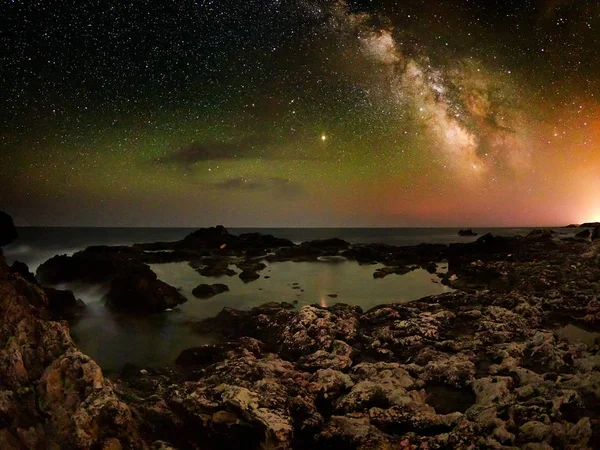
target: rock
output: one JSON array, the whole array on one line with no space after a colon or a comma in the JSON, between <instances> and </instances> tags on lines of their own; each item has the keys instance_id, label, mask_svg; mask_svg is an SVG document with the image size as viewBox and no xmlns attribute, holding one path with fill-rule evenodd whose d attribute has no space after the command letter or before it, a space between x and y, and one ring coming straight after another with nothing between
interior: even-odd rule
<instances>
[{"instance_id":1,"label":"rock","mask_svg":"<svg viewBox=\"0 0 600 450\"><path fill-rule=\"evenodd\" d=\"M476 236L479 234L474 232L473 233L472 229L462 229L458 231L458 236L465 237L472 236Z\"/></svg>"},{"instance_id":2,"label":"rock","mask_svg":"<svg viewBox=\"0 0 600 450\"><path fill-rule=\"evenodd\" d=\"M10 244L13 241L18 238L18 233L14 225L13 220L11 216L4 212L0 211L0 247Z\"/></svg>"},{"instance_id":3,"label":"rock","mask_svg":"<svg viewBox=\"0 0 600 450\"><path fill-rule=\"evenodd\" d=\"M529 421L521 426L519 429L520 431L520 436L526 441L540 442L550 435L552 429L549 425L542 423L538 421Z\"/></svg>"},{"instance_id":4,"label":"rock","mask_svg":"<svg viewBox=\"0 0 600 450\"><path fill-rule=\"evenodd\" d=\"M10 269L13 273L17 273L30 283L37 285L39 285L33 273L31 273L28 266L24 262L16 261L11 265Z\"/></svg>"},{"instance_id":5,"label":"rock","mask_svg":"<svg viewBox=\"0 0 600 450\"><path fill-rule=\"evenodd\" d=\"M236 274L234 270L229 268L230 263L228 257L222 257L212 256L189 262L190 267L194 269L201 275L207 277L211 277L232 276Z\"/></svg>"},{"instance_id":6,"label":"rock","mask_svg":"<svg viewBox=\"0 0 600 450\"><path fill-rule=\"evenodd\" d=\"M265 235L258 233L247 233L237 236L230 234L225 227L220 225L215 227L199 229L188 235L181 241L173 244L174 248L197 249L208 249L228 251L231 250L243 250L260 249L264 255L266 249L270 249L289 246L293 247L294 243L286 239L276 238L271 235Z\"/></svg>"},{"instance_id":7,"label":"rock","mask_svg":"<svg viewBox=\"0 0 600 450\"><path fill-rule=\"evenodd\" d=\"M239 274L239 278L245 283L256 280L256 279L261 278L259 274L251 270L244 270Z\"/></svg>"},{"instance_id":8,"label":"rock","mask_svg":"<svg viewBox=\"0 0 600 450\"><path fill-rule=\"evenodd\" d=\"M591 236L591 240L593 241L599 239L600 239L600 226L599 226L595 228L594 229Z\"/></svg>"},{"instance_id":9,"label":"rock","mask_svg":"<svg viewBox=\"0 0 600 450\"><path fill-rule=\"evenodd\" d=\"M236 266L243 271L255 272L259 272L267 268L266 264L263 263L259 261L257 261L247 260L240 263L237 263Z\"/></svg>"},{"instance_id":10,"label":"rock","mask_svg":"<svg viewBox=\"0 0 600 450\"><path fill-rule=\"evenodd\" d=\"M586 239L589 239L592 233L591 233L589 229L587 229L575 234L576 239L577 238Z\"/></svg>"},{"instance_id":11,"label":"rock","mask_svg":"<svg viewBox=\"0 0 600 450\"><path fill-rule=\"evenodd\" d=\"M380 279L385 277L391 274L403 275L412 271L413 269L409 267L405 266L399 267L385 267L377 269L373 274L373 278Z\"/></svg>"},{"instance_id":12,"label":"rock","mask_svg":"<svg viewBox=\"0 0 600 450\"><path fill-rule=\"evenodd\" d=\"M0 377L2 381L0 389L0 447L5 448L74 448L90 450L97 448L144 448L128 405L121 402L114 393L111 383L104 378L97 364L77 350L70 336L66 322L50 321L49 300L46 293L38 286L13 273L0 261L0 315L2 323L0 330Z\"/></svg>"},{"instance_id":13,"label":"rock","mask_svg":"<svg viewBox=\"0 0 600 450\"><path fill-rule=\"evenodd\" d=\"M72 291L66 290L60 290L52 288L44 288L44 292L48 298L48 306L50 311L55 318L67 320L72 320L81 316L85 310L85 304L80 300L76 299Z\"/></svg>"},{"instance_id":14,"label":"rock","mask_svg":"<svg viewBox=\"0 0 600 450\"><path fill-rule=\"evenodd\" d=\"M305 247L314 248L322 250L333 251L337 251L346 249L350 247L350 243L341 239L337 238L333 238L331 239L317 240L302 242L301 246Z\"/></svg>"},{"instance_id":15,"label":"rock","mask_svg":"<svg viewBox=\"0 0 600 450\"><path fill-rule=\"evenodd\" d=\"M53 285L72 282L99 283L109 282L116 276L124 276L129 274L133 276L149 276L153 273L147 265L141 261L141 252L128 247L93 246L69 256L65 255L58 255L51 258L39 266L36 273L37 278L43 285Z\"/></svg>"},{"instance_id":16,"label":"rock","mask_svg":"<svg viewBox=\"0 0 600 450\"><path fill-rule=\"evenodd\" d=\"M118 275L114 277L111 283L109 292L106 297L107 305L117 310L133 313L158 313L174 307L187 301L187 299L175 288L157 279L155 273L150 271L144 274L136 275Z\"/></svg>"},{"instance_id":17,"label":"rock","mask_svg":"<svg viewBox=\"0 0 600 450\"><path fill-rule=\"evenodd\" d=\"M241 339L221 344L200 346L184 350L178 356L174 362L181 367L190 367L207 366L223 360L227 357L227 352L234 350L238 351L243 349L252 353L257 356L261 355L264 344L256 339L248 338L241 338Z\"/></svg>"},{"instance_id":18,"label":"rock","mask_svg":"<svg viewBox=\"0 0 600 450\"><path fill-rule=\"evenodd\" d=\"M581 228L595 228L600 227L600 222L588 222L584 223L582 223L582 224L578 226Z\"/></svg>"},{"instance_id":19,"label":"rock","mask_svg":"<svg viewBox=\"0 0 600 450\"><path fill-rule=\"evenodd\" d=\"M206 284L202 284L193 289L192 293L195 297L202 298L208 298L224 292L229 291L228 285L222 284L216 284L210 285Z\"/></svg>"}]
</instances>

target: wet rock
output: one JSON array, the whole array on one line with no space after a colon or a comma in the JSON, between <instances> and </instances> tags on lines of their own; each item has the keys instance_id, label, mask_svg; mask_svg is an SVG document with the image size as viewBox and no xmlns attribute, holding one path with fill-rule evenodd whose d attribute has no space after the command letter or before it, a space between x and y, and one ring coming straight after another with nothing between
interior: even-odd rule
<instances>
[{"instance_id":1,"label":"wet rock","mask_svg":"<svg viewBox=\"0 0 600 450\"><path fill-rule=\"evenodd\" d=\"M139 275L116 275L113 279L110 286L110 290L106 297L107 305L116 310L133 313L158 313L167 309L171 309L187 300L177 289L157 279L155 273L150 271Z\"/></svg>"},{"instance_id":2,"label":"wet rock","mask_svg":"<svg viewBox=\"0 0 600 450\"><path fill-rule=\"evenodd\" d=\"M7 245L16 239L17 239L18 235L17 231L14 225L13 220L11 216L4 212L0 211L0 247Z\"/></svg>"},{"instance_id":3,"label":"wet rock","mask_svg":"<svg viewBox=\"0 0 600 450\"><path fill-rule=\"evenodd\" d=\"M256 280L257 279L261 277L258 273L251 270L244 270L239 274L239 278L245 283Z\"/></svg>"},{"instance_id":4,"label":"wet rock","mask_svg":"<svg viewBox=\"0 0 600 450\"><path fill-rule=\"evenodd\" d=\"M376 270L373 275L373 278L380 279L392 274L403 275L412 271L413 268L406 266L401 266L399 267L384 267Z\"/></svg>"},{"instance_id":5,"label":"wet rock","mask_svg":"<svg viewBox=\"0 0 600 450\"><path fill-rule=\"evenodd\" d=\"M236 266L243 271L255 272L259 272L267 268L266 264L263 263L259 261L257 261L247 260L240 263L237 263Z\"/></svg>"},{"instance_id":6,"label":"wet rock","mask_svg":"<svg viewBox=\"0 0 600 450\"><path fill-rule=\"evenodd\" d=\"M218 258L213 257L209 258L204 258L199 261L192 261L188 264L193 268L201 275L207 277L211 277L232 276L236 274L234 270L229 268L229 260L226 258Z\"/></svg>"},{"instance_id":7,"label":"wet rock","mask_svg":"<svg viewBox=\"0 0 600 450\"><path fill-rule=\"evenodd\" d=\"M218 284L209 285L207 284L201 284L192 290L193 295L198 298L209 298L224 292L229 291L229 287L227 285L218 283Z\"/></svg>"}]
</instances>

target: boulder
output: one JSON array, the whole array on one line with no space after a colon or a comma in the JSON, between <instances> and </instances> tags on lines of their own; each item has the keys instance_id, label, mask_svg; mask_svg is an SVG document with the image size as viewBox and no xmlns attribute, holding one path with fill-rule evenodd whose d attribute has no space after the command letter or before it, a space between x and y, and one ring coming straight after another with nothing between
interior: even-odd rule
<instances>
[{"instance_id":1,"label":"boulder","mask_svg":"<svg viewBox=\"0 0 600 450\"><path fill-rule=\"evenodd\" d=\"M117 310L134 313L156 313L164 311L166 309L171 309L187 300L178 290L171 286L156 278L156 274L151 271L144 274L124 274L115 276L111 283L110 290L106 297L107 306Z\"/></svg>"},{"instance_id":2,"label":"boulder","mask_svg":"<svg viewBox=\"0 0 600 450\"><path fill-rule=\"evenodd\" d=\"M589 239L592 233L591 233L589 229L586 229L576 234L575 235L576 238Z\"/></svg>"},{"instance_id":3,"label":"boulder","mask_svg":"<svg viewBox=\"0 0 600 450\"><path fill-rule=\"evenodd\" d=\"M260 278L260 276L257 272L250 270L244 270L239 274L239 278L245 283L256 280L256 279Z\"/></svg>"},{"instance_id":4,"label":"boulder","mask_svg":"<svg viewBox=\"0 0 600 450\"><path fill-rule=\"evenodd\" d=\"M208 298L224 292L229 291L228 285L218 283L218 284L209 285L207 284L201 284L193 289L192 293L195 297L200 298Z\"/></svg>"},{"instance_id":5,"label":"boulder","mask_svg":"<svg viewBox=\"0 0 600 450\"><path fill-rule=\"evenodd\" d=\"M591 236L591 240L593 241L599 239L600 239L600 226L599 226L595 228L594 229Z\"/></svg>"},{"instance_id":6,"label":"boulder","mask_svg":"<svg viewBox=\"0 0 600 450\"><path fill-rule=\"evenodd\" d=\"M18 235L17 231L14 225L13 220L11 216L4 212L0 211L0 247L7 245L16 239L17 239Z\"/></svg>"}]
</instances>

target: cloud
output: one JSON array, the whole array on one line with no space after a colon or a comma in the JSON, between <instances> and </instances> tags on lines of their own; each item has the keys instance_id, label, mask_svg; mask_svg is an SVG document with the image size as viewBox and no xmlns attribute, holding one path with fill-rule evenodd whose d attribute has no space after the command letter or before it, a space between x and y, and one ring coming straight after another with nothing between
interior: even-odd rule
<instances>
[{"instance_id":1,"label":"cloud","mask_svg":"<svg viewBox=\"0 0 600 450\"><path fill-rule=\"evenodd\" d=\"M270 191L278 195L290 197L301 195L307 191L301 183L287 179L278 177L272 177L264 179L255 179L243 177L227 178L223 181L208 183L204 183L204 188L226 191Z\"/></svg>"},{"instance_id":2,"label":"cloud","mask_svg":"<svg viewBox=\"0 0 600 450\"><path fill-rule=\"evenodd\" d=\"M170 164L191 165L202 161L253 158L265 157L264 148L272 144L270 139L262 137L249 137L236 142L229 143L223 142L194 142L188 145L174 150L165 156L157 159L157 162L163 164Z\"/></svg>"},{"instance_id":3,"label":"cloud","mask_svg":"<svg viewBox=\"0 0 600 450\"><path fill-rule=\"evenodd\" d=\"M242 139L236 142L193 142L188 145L173 150L165 156L159 158L155 160L156 163L166 165L178 165L186 167L205 161L254 159L296 161L323 160L324 156L321 154L316 156L298 152L290 154L273 147L276 145L287 146L285 142L276 141L272 138L261 136L254 136Z\"/></svg>"}]
</instances>

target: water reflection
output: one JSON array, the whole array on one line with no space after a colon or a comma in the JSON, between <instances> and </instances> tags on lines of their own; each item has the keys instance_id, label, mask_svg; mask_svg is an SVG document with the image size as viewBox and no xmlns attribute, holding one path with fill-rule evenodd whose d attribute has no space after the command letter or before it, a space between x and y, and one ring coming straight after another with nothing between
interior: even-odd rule
<instances>
[{"instance_id":1,"label":"water reflection","mask_svg":"<svg viewBox=\"0 0 600 450\"><path fill-rule=\"evenodd\" d=\"M192 331L190 323L218 314L225 306L246 310L270 301L295 303L298 307L310 304L329 306L338 302L361 306L365 310L382 303L405 302L426 296L446 292L451 289L438 283L438 278L421 269L415 270L405 275L390 275L382 279L373 279L373 273L380 265L362 266L354 262L315 262L307 263L282 262L268 264L256 281L245 283L237 276L215 278L203 277L186 263L170 263L151 266L160 279L180 289L189 300L174 311L156 315L140 317L118 314L105 307L102 297L107 291L107 286L72 285L63 287L71 289L87 304L87 314L72 328L72 332L82 350L96 360L104 369L117 370L126 362L142 365L159 365L172 363L181 350L191 347L215 341L213 336L200 336ZM226 283L231 290L208 299L197 299L192 294L192 290L201 283ZM239 272L235 266L230 267Z\"/></svg>"}]
</instances>

